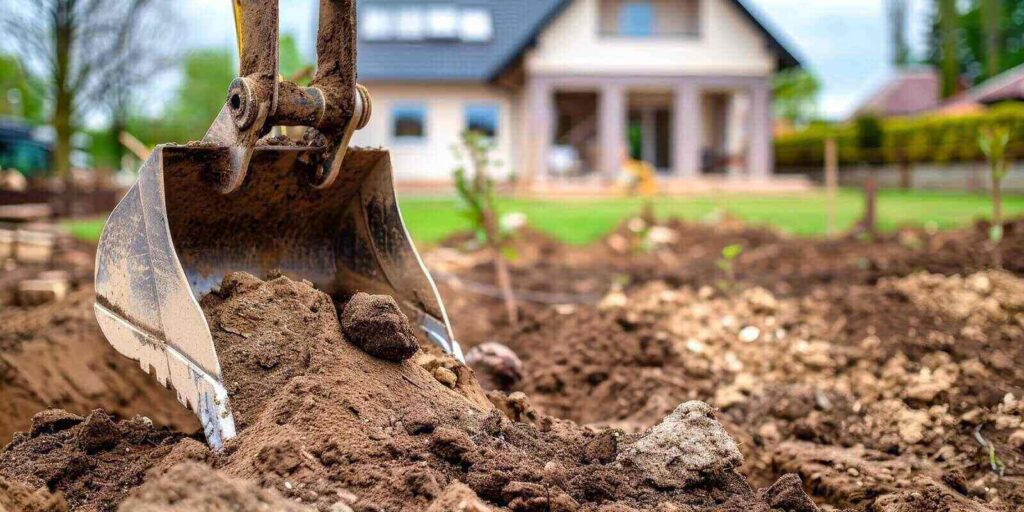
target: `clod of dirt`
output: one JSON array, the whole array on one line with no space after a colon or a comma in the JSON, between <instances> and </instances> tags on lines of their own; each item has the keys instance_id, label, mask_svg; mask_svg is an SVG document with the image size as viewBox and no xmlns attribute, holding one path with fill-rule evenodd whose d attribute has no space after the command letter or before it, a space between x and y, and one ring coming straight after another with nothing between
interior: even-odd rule
<instances>
[{"instance_id":1,"label":"clod of dirt","mask_svg":"<svg viewBox=\"0 0 1024 512\"><path fill-rule=\"evenodd\" d=\"M361 292L354 295L345 306L340 318L341 326L347 340L354 344L369 354L382 359L396 362L406 360L416 353L418 345L415 335L406 316L392 297L384 295L371 295Z\"/></svg>"},{"instance_id":2,"label":"clod of dirt","mask_svg":"<svg viewBox=\"0 0 1024 512\"><path fill-rule=\"evenodd\" d=\"M115 423L106 412L99 410L95 410L82 422L77 438L79 444L85 452L91 454L112 448L118 443L121 433Z\"/></svg>"},{"instance_id":3,"label":"clod of dirt","mask_svg":"<svg viewBox=\"0 0 1024 512\"><path fill-rule=\"evenodd\" d=\"M635 443L623 451L617 458L620 462L641 468L654 483L662 487L684 488L705 478L716 476L742 465L742 457L735 442L715 419L713 408L702 402L692 401L680 404L673 413L648 431Z\"/></svg>"},{"instance_id":4,"label":"clod of dirt","mask_svg":"<svg viewBox=\"0 0 1024 512\"><path fill-rule=\"evenodd\" d=\"M456 481L448 485L441 494L439 498L428 508L427 512L491 512L492 508L488 506L467 486L460 482Z\"/></svg>"},{"instance_id":5,"label":"clod of dirt","mask_svg":"<svg viewBox=\"0 0 1024 512\"><path fill-rule=\"evenodd\" d=\"M123 512L190 512L199 510L206 511L263 512L269 511L282 512L313 512L310 508L286 499L274 490L262 489L254 483L228 476L206 465L194 462L187 462L173 467L162 474L153 473L150 479L131 493L118 509Z\"/></svg>"},{"instance_id":6,"label":"clod of dirt","mask_svg":"<svg viewBox=\"0 0 1024 512\"><path fill-rule=\"evenodd\" d=\"M783 476L768 488L762 490L760 494L767 502L771 508L785 510L791 512L814 512L818 510L815 504L802 489L802 482L799 476L791 473Z\"/></svg>"},{"instance_id":7,"label":"clod of dirt","mask_svg":"<svg viewBox=\"0 0 1024 512\"><path fill-rule=\"evenodd\" d=\"M84 418L78 415L59 409L50 409L37 413L32 418L32 425L30 433L33 438L42 434L52 434L72 427L82 422Z\"/></svg>"}]
</instances>

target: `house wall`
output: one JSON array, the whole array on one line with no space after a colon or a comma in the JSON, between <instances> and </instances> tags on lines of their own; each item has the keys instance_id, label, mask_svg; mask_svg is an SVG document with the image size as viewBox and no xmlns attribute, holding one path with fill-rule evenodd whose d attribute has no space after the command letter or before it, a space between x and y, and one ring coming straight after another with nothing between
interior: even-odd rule
<instances>
[{"instance_id":1,"label":"house wall","mask_svg":"<svg viewBox=\"0 0 1024 512\"><path fill-rule=\"evenodd\" d=\"M776 60L769 50L767 38L729 0L700 0L700 37L683 36L643 38L627 38L600 35L600 0L577 0L540 35L537 46L526 55L526 71L533 74L569 74L590 75L594 74L663 76L690 75L766 76L774 72Z\"/></svg>"},{"instance_id":2,"label":"house wall","mask_svg":"<svg viewBox=\"0 0 1024 512\"><path fill-rule=\"evenodd\" d=\"M513 120L520 114L514 93L495 87L473 84L388 84L371 82L362 84L369 90L373 103L373 113L369 124L353 136L353 146L380 146L390 150L396 180L409 182L418 181L442 182L451 180L451 174L457 163L452 150L465 126L465 107L472 104L493 103L499 107L499 122L494 156L502 165L492 173L499 178L507 177L518 165L515 148L519 135L519 124ZM392 135L392 111L395 104L421 103L426 109L426 137L420 141L396 140Z\"/></svg>"}]
</instances>

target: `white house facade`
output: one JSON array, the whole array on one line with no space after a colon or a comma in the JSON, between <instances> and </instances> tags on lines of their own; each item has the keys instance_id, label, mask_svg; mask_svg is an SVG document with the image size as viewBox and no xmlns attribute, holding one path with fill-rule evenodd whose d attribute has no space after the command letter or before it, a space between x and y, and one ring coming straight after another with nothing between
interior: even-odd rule
<instances>
[{"instance_id":1,"label":"white house facade","mask_svg":"<svg viewBox=\"0 0 1024 512\"><path fill-rule=\"evenodd\" d=\"M664 180L690 180L715 175L764 180L773 174L770 77L780 69L800 64L739 0L362 0L359 4L359 81L368 87L374 100L374 121L354 138L356 144L391 148L397 180L405 182L448 182L457 163L452 149L463 130L474 129L492 135L502 172L526 184L610 183L620 178L626 159L642 160L652 165Z\"/></svg>"}]
</instances>

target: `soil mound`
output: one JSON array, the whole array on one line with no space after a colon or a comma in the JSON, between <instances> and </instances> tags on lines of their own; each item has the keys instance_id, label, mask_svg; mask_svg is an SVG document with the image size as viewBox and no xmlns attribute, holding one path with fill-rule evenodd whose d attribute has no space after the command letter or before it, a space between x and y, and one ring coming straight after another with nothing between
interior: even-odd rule
<instances>
[{"instance_id":1,"label":"soil mound","mask_svg":"<svg viewBox=\"0 0 1024 512\"><path fill-rule=\"evenodd\" d=\"M0 454L0 478L19 489L17 499L48 499L47 492L61 493L73 510L153 510L239 507L231 510L317 510L321 511L444 510L582 511L591 510L766 510L795 494L804 498L797 479L782 481L770 492L754 493L736 469L741 455L705 403L685 403L659 426L639 435L585 428L535 413L524 395L492 393L488 402L469 370L449 359L424 354L399 362L378 359L345 340L331 299L306 283L279 277L266 282L243 274L228 275L218 293L203 300L242 429L216 457L196 440L156 428L142 416L118 422L99 410L84 418L60 410L36 414L30 433L20 434ZM801 512L817 511L807 504L791 507ZM407 334L401 328L390 334L398 338ZM517 422L498 411L508 411Z\"/></svg>"},{"instance_id":2,"label":"soil mound","mask_svg":"<svg viewBox=\"0 0 1024 512\"><path fill-rule=\"evenodd\" d=\"M145 413L155 424L170 426L180 431L191 432L198 430L199 426L193 415L178 404L173 392L165 389L138 368L137 363L121 356L108 343L97 326L92 308L94 292L91 286L84 286L62 302L30 308L6 308L0 311L0 442L8 443L13 433L30 429L32 415L46 408L61 408L81 415L99 407L123 418Z\"/></svg>"}]
</instances>

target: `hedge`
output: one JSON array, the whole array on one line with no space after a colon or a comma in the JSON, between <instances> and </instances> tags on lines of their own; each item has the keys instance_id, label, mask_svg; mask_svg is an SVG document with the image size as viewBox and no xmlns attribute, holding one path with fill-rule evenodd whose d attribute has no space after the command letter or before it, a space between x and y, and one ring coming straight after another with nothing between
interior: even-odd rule
<instances>
[{"instance_id":1,"label":"hedge","mask_svg":"<svg viewBox=\"0 0 1024 512\"><path fill-rule=\"evenodd\" d=\"M1013 158L1024 157L1024 104L1001 104L981 113L951 117L929 116L890 118L881 121L882 135L881 149L859 149L856 123L813 125L801 131L777 137L775 141L776 164L781 167L810 167L823 165L825 140L835 137L841 165L853 165L865 163L886 164L970 162L984 160L978 144L978 135L981 127L999 125L1009 127L1011 135L1008 153Z\"/></svg>"}]
</instances>

